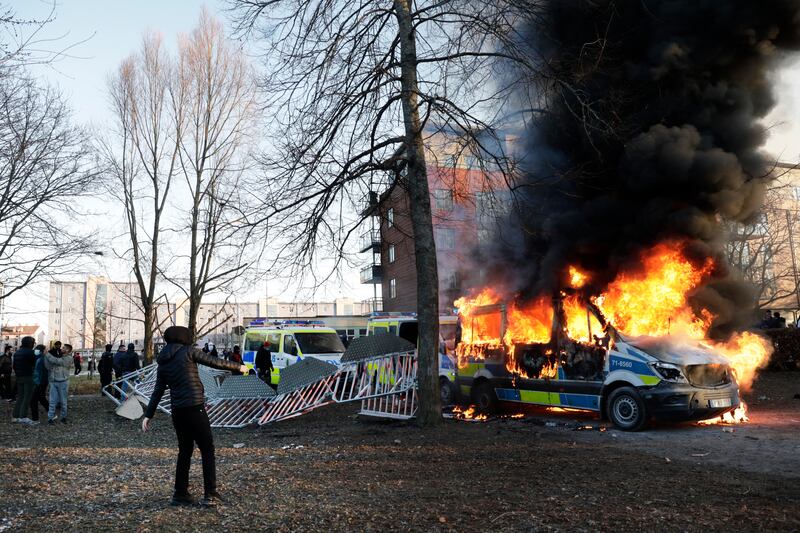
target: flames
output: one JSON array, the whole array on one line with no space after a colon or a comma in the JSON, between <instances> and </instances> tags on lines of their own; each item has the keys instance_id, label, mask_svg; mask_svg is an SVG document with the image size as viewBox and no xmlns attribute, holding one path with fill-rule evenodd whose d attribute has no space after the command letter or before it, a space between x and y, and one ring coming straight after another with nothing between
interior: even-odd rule
<instances>
[{"instance_id":1,"label":"flames","mask_svg":"<svg viewBox=\"0 0 800 533\"><path fill-rule=\"evenodd\" d=\"M704 338L710 316L696 317L686 300L692 291L708 280L714 268L714 262L709 258L701 265L694 264L685 257L677 243L663 243L656 246L641 258L642 268L632 272L622 272L595 301L607 319L620 331L632 336L662 336L670 334L685 334L692 338Z\"/></svg>"},{"instance_id":2,"label":"flames","mask_svg":"<svg viewBox=\"0 0 800 533\"><path fill-rule=\"evenodd\" d=\"M747 405L742 400L739 406L733 411L725 413L722 416L710 419L699 421L698 424L703 425L730 424L737 424L749 422L749 418L747 415Z\"/></svg>"},{"instance_id":3,"label":"flames","mask_svg":"<svg viewBox=\"0 0 800 533\"><path fill-rule=\"evenodd\" d=\"M587 312L586 299L595 305L610 326L629 336L679 336L705 344L728 358L742 390L749 389L759 369L766 365L772 348L767 340L748 332L736 334L724 342L707 340L707 334L715 317L706 309L693 309L689 300L693 292L712 279L716 265L710 257L700 262L688 258L681 242L663 242L640 256L638 265L623 271L598 294L590 294L588 288L592 276L571 265L565 274L568 291L562 294L563 317L561 326L570 339L585 344L597 344L606 332L597 317ZM550 343L554 309L552 300L548 295L524 302L514 298L510 298L491 288L486 288L471 298L462 298L454 302L461 315L462 330L461 343L457 348L459 368L466 366L468 358L483 358L496 349L505 352L507 370L527 378L515 356L516 344L544 344ZM502 327L500 311L481 314L480 307L505 302L507 321L504 337L500 339ZM557 361L553 357L544 366L538 377L556 377ZM740 419L747 418L742 411Z\"/></svg>"}]
</instances>

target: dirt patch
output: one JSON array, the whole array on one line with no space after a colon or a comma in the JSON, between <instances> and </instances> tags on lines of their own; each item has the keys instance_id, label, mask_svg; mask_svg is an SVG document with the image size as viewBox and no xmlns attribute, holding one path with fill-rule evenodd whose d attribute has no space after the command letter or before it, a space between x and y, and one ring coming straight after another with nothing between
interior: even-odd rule
<instances>
[{"instance_id":1,"label":"dirt patch","mask_svg":"<svg viewBox=\"0 0 800 533\"><path fill-rule=\"evenodd\" d=\"M261 529L283 531L376 531L407 530L460 531L575 530L596 531L746 529L792 530L800 528L798 472L786 465L798 452L797 426L772 422L794 418L793 404L769 405L765 399L752 410L756 424L724 433L720 427L660 426L651 431L629 435L606 428L592 417L554 416L546 412L520 420L496 419L485 424L448 421L434 430L421 430L412 424L358 419L353 406L330 407L272 427L215 431L221 492L228 502L216 510L169 508L176 442L168 416L158 415L153 433L142 435L138 424L115 417L110 401L89 396L71 398L70 425L23 427L9 423L11 404L0 405L0 442L6 447L0 461L0 531L37 531L53 528L63 531L195 531ZM755 388L770 386L786 395L793 382L769 378ZM192 484L196 491L201 485L199 460L192 466ZM757 468L745 462L746 457L763 456Z\"/></svg>"}]
</instances>

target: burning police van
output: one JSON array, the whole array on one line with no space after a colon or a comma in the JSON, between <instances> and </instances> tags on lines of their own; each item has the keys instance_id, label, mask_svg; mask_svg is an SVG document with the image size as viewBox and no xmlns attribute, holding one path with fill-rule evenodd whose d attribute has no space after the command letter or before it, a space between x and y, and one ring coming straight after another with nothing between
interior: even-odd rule
<instances>
[{"instance_id":1,"label":"burning police van","mask_svg":"<svg viewBox=\"0 0 800 533\"><path fill-rule=\"evenodd\" d=\"M643 428L651 418L673 420L700 420L719 416L739 406L739 389L728 360L700 342L668 337L628 337L606 322L598 308L590 302L560 294L539 316L509 317L520 311L504 304L480 306L461 316L460 335L458 339L456 381L459 393L469 399L482 412L492 411L499 402L513 402L599 412L620 429L633 431ZM513 342L521 336L534 342ZM526 327L525 336L512 329Z\"/></svg>"}]
</instances>

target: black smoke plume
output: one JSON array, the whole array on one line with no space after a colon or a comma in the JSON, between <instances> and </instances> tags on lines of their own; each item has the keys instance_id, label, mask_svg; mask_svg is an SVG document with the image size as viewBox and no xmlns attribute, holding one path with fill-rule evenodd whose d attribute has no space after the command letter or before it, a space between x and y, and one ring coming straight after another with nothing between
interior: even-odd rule
<instances>
[{"instance_id":1,"label":"black smoke plume","mask_svg":"<svg viewBox=\"0 0 800 533\"><path fill-rule=\"evenodd\" d=\"M535 81L546 110L529 129L525 151L525 174L515 191L517 207L504 223L492 249L483 251L491 281L508 285L510 272L519 272L510 288L531 297L563 285L566 265L576 265L590 273L597 293L623 268L632 268L643 250L669 239L686 243L687 253L700 262L711 256L720 264L712 280L693 295L692 304L719 316L710 334L720 338L749 322L752 302L747 286L726 269L721 255L724 239L720 218L745 222L757 215L771 170L769 158L760 150L767 134L761 121L776 103L768 77L784 57L800 47L800 0L552 0L537 4L529 27L531 60L542 72Z\"/></svg>"}]
</instances>

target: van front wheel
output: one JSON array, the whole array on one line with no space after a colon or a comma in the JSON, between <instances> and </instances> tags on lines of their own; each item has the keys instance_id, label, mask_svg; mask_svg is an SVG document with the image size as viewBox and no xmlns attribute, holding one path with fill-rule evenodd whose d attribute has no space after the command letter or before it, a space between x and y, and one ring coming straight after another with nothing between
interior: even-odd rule
<instances>
[{"instance_id":1,"label":"van front wheel","mask_svg":"<svg viewBox=\"0 0 800 533\"><path fill-rule=\"evenodd\" d=\"M641 397L636 389L629 387L622 387L613 391L608 399L607 406L607 413L609 418L615 426L621 430L628 431L637 431L643 428L647 421L646 407Z\"/></svg>"}]
</instances>

